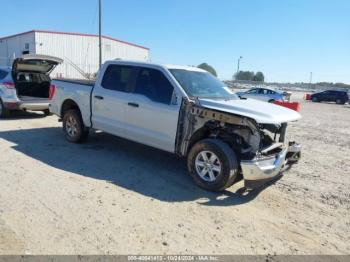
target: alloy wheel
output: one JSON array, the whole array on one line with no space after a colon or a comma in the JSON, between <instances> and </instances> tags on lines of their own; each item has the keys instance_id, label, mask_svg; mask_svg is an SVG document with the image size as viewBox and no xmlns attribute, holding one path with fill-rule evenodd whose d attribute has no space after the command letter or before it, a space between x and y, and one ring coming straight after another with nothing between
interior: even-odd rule
<instances>
[{"instance_id":1,"label":"alloy wheel","mask_svg":"<svg viewBox=\"0 0 350 262\"><path fill-rule=\"evenodd\" d=\"M195 167L198 175L204 180L208 182L214 182L219 174L221 173L221 164L219 159L216 154L210 151L201 151L197 156L195 160Z\"/></svg>"},{"instance_id":2,"label":"alloy wheel","mask_svg":"<svg viewBox=\"0 0 350 262\"><path fill-rule=\"evenodd\" d=\"M69 116L66 122L66 130L67 134L71 137L75 137L77 135L78 131L78 123L76 119L72 116Z\"/></svg>"}]
</instances>

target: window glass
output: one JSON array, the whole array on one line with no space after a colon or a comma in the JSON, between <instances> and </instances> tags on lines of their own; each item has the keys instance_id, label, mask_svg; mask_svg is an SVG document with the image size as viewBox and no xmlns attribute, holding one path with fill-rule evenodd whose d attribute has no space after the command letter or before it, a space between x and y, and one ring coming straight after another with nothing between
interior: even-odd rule
<instances>
[{"instance_id":1,"label":"window glass","mask_svg":"<svg viewBox=\"0 0 350 262\"><path fill-rule=\"evenodd\" d=\"M249 94L257 94L258 92L258 90L257 89L253 89L246 92Z\"/></svg>"},{"instance_id":2,"label":"window glass","mask_svg":"<svg viewBox=\"0 0 350 262\"><path fill-rule=\"evenodd\" d=\"M1 70L0 71L0 80L4 79L7 75L9 73L7 71Z\"/></svg>"},{"instance_id":3,"label":"window glass","mask_svg":"<svg viewBox=\"0 0 350 262\"><path fill-rule=\"evenodd\" d=\"M230 90L225 85L225 84L209 73L207 72L187 70L185 69L170 69L170 71L182 87L189 97L195 97L201 98L220 99L239 99L237 95L236 95Z\"/></svg>"},{"instance_id":4,"label":"window glass","mask_svg":"<svg viewBox=\"0 0 350 262\"><path fill-rule=\"evenodd\" d=\"M114 65L110 65L106 70L101 84L103 88L118 91L127 92L128 89L135 71L135 67L126 66Z\"/></svg>"},{"instance_id":5,"label":"window glass","mask_svg":"<svg viewBox=\"0 0 350 262\"><path fill-rule=\"evenodd\" d=\"M21 73L17 75L17 82L31 82L33 77L33 75L28 73Z\"/></svg>"},{"instance_id":6,"label":"window glass","mask_svg":"<svg viewBox=\"0 0 350 262\"><path fill-rule=\"evenodd\" d=\"M170 104L173 92L173 86L161 71L153 69L147 68L139 68L139 72L136 83L134 91L135 94L139 94L143 95L156 102L164 103L166 104Z\"/></svg>"}]
</instances>

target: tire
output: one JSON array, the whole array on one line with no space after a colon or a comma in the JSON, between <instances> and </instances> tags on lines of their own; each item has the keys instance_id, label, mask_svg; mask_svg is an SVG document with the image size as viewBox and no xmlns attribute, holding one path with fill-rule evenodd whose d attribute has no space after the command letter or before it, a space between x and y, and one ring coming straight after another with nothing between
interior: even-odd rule
<instances>
[{"instance_id":1,"label":"tire","mask_svg":"<svg viewBox=\"0 0 350 262\"><path fill-rule=\"evenodd\" d=\"M275 101L274 99L271 99L267 102L272 103L276 102Z\"/></svg>"},{"instance_id":2,"label":"tire","mask_svg":"<svg viewBox=\"0 0 350 262\"><path fill-rule=\"evenodd\" d=\"M10 110L6 109L1 99L0 100L0 118L7 118L10 114Z\"/></svg>"},{"instance_id":3,"label":"tire","mask_svg":"<svg viewBox=\"0 0 350 262\"><path fill-rule=\"evenodd\" d=\"M336 104L345 104L345 102L344 101L340 99L336 99L335 103L336 101Z\"/></svg>"},{"instance_id":4,"label":"tire","mask_svg":"<svg viewBox=\"0 0 350 262\"><path fill-rule=\"evenodd\" d=\"M206 190L213 191L222 191L231 186L235 181L239 172L239 166L236 155L229 145L218 139L205 139L196 143L191 149L187 158L187 166L190 175L198 186ZM203 155L206 155L208 160L214 154L217 159L214 163L209 161L205 162ZM204 168L207 172L205 176L201 175L200 173ZM209 170L211 170L212 174L211 175ZM213 173L215 178L213 180Z\"/></svg>"},{"instance_id":5,"label":"tire","mask_svg":"<svg viewBox=\"0 0 350 262\"><path fill-rule=\"evenodd\" d=\"M312 102L319 102L319 101L317 97L313 97L312 100Z\"/></svg>"},{"instance_id":6,"label":"tire","mask_svg":"<svg viewBox=\"0 0 350 262\"><path fill-rule=\"evenodd\" d=\"M72 109L74 110L69 110L64 114L63 119L63 130L66 138L69 142L76 143L81 143L87 140L88 135L89 133L89 129L84 126L83 121L81 116L80 111Z\"/></svg>"},{"instance_id":7,"label":"tire","mask_svg":"<svg viewBox=\"0 0 350 262\"><path fill-rule=\"evenodd\" d=\"M44 116L51 116L52 114L49 109L45 109L44 111L43 109L43 113L46 115Z\"/></svg>"}]
</instances>

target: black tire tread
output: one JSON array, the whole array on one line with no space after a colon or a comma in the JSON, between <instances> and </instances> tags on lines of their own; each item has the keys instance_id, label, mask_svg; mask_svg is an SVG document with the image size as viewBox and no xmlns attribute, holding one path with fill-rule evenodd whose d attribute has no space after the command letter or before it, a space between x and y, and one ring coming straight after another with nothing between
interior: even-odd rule
<instances>
[{"instance_id":1,"label":"black tire tread","mask_svg":"<svg viewBox=\"0 0 350 262\"><path fill-rule=\"evenodd\" d=\"M86 141L88 137L89 131L89 129L84 125L80 111L76 109L74 109L66 111L63 117L63 130L65 134L66 139L70 142L75 143L82 143ZM79 124L80 130L80 134L76 139L72 139L71 137L66 134L65 125L65 120L69 115L73 115L75 117Z\"/></svg>"},{"instance_id":2,"label":"black tire tread","mask_svg":"<svg viewBox=\"0 0 350 262\"><path fill-rule=\"evenodd\" d=\"M10 110L6 109L1 99L0 98L0 102L2 106L2 113L0 114L0 118L4 118L3 119L8 117L10 114Z\"/></svg>"},{"instance_id":3,"label":"black tire tread","mask_svg":"<svg viewBox=\"0 0 350 262\"><path fill-rule=\"evenodd\" d=\"M189 172L192 178L193 178L197 185L207 190L214 191L222 191L229 187L233 185L236 180L238 174L239 168L238 162L235 154L233 150L229 146L229 145L218 139L204 139L196 143L191 149L188 155L188 161L187 163ZM199 178L194 168L194 162L195 158L199 152L207 149L212 150L220 159L225 174L223 174L221 180L213 183L214 184L209 184L209 182L206 182Z\"/></svg>"}]
</instances>

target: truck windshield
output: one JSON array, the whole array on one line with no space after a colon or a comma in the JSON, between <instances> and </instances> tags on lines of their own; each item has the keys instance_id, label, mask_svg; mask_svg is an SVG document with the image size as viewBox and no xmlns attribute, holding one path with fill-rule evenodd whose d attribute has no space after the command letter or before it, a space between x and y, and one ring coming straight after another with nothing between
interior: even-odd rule
<instances>
[{"instance_id":1,"label":"truck windshield","mask_svg":"<svg viewBox=\"0 0 350 262\"><path fill-rule=\"evenodd\" d=\"M182 69L171 69L169 70L175 78L183 88L187 94L191 97L205 98L220 99L238 99L238 97L225 86L225 84L220 81L209 73L205 72L193 71Z\"/></svg>"}]
</instances>

